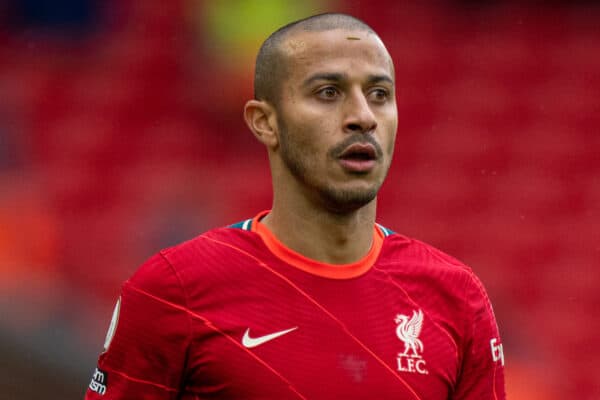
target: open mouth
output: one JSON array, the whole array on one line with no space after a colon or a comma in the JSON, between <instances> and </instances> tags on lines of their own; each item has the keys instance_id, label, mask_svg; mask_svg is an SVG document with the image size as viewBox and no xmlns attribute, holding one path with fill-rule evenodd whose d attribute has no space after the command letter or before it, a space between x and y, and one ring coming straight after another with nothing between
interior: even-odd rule
<instances>
[{"instance_id":1,"label":"open mouth","mask_svg":"<svg viewBox=\"0 0 600 400\"><path fill-rule=\"evenodd\" d=\"M346 148L339 156L339 161L342 167L349 172L358 173L366 173L370 171L374 168L378 158L376 149L371 143L354 143Z\"/></svg>"},{"instance_id":2,"label":"open mouth","mask_svg":"<svg viewBox=\"0 0 600 400\"><path fill-rule=\"evenodd\" d=\"M355 143L345 149L339 157L341 159L348 160L365 161L376 160L377 156L374 146L370 144Z\"/></svg>"}]
</instances>

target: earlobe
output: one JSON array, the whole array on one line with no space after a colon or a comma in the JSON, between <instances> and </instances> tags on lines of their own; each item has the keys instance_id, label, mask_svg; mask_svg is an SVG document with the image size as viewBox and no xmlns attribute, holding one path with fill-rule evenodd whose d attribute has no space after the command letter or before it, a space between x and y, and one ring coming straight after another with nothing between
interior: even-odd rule
<instances>
[{"instance_id":1,"label":"earlobe","mask_svg":"<svg viewBox=\"0 0 600 400\"><path fill-rule=\"evenodd\" d=\"M273 108L269 104L264 101L254 100L249 100L246 104L244 110L244 118L247 125L257 139L268 147L273 148L277 147L278 143L276 120Z\"/></svg>"}]
</instances>

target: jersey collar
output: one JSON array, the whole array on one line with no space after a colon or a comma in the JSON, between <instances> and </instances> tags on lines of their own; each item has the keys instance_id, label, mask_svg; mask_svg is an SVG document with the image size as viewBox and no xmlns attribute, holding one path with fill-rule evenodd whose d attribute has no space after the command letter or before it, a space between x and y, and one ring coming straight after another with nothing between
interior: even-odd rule
<instances>
[{"instance_id":1,"label":"jersey collar","mask_svg":"<svg viewBox=\"0 0 600 400\"><path fill-rule=\"evenodd\" d=\"M258 214L252 221L251 230L259 235L269 250L279 259L301 270L317 276L333 279L349 279L357 277L367 272L375 262L379 255L383 244L384 234L376 223L374 226L373 241L370 250L364 257L356 262L348 264L331 264L317 261L304 256L297 252L287 247L277 239L273 233L263 224L259 221L269 213L269 209Z\"/></svg>"}]
</instances>

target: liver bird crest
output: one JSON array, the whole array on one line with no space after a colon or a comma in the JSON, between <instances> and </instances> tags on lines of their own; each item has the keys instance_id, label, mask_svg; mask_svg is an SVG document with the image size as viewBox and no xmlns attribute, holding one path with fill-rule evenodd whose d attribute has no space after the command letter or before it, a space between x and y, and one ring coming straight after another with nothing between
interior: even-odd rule
<instances>
[{"instance_id":1,"label":"liver bird crest","mask_svg":"<svg viewBox=\"0 0 600 400\"><path fill-rule=\"evenodd\" d=\"M404 342L405 348L402 355L407 356L409 351L412 351L412 357L422 357L419 353L423 351L423 344L419 338L422 327L423 319L423 314L421 310L413 311L413 315L410 319L405 315L399 314L395 316L395 321L398 325L396 329L396 333L399 339Z\"/></svg>"}]
</instances>

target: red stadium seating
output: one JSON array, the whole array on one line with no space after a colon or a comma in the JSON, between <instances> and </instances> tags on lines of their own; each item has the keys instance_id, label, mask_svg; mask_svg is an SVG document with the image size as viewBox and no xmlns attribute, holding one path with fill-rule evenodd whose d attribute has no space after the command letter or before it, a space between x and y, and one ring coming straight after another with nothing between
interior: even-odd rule
<instances>
[{"instance_id":1,"label":"red stadium seating","mask_svg":"<svg viewBox=\"0 0 600 400\"><path fill-rule=\"evenodd\" d=\"M435 2L388 2L388 13L356 1L344 2L380 32L396 61L399 130L394 166L380 196L380 221L394 230L428 241L471 264L487 285L508 344L528 346L528 339L537 342L523 356L506 346L509 359L523 357L523 366L545 359L548 375L562 374L564 382L557 398L594 399L600 397L599 379L579 373L586 366L593 370L600 360L594 336L600 328L594 315L600 303L600 35L595 27L600 16L598 8L551 6L539 9L511 4L465 9ZM0 46L0 111L10 109L20 118L26 169L38 175L47 219L30 218L42 211L31 205L29 212L30 219L41 225L32 228L32 236L48 228L48 241L31 258L48 262L48 267L31 274L60 275L63 284L109 312L120 284L153 251L213 226L227 224L269 207L271 194L265 153L244 129L240 104L218 104L221 99L238 99L249 83L223 90L219 66L190 56L197 50L181 2L133 2L119 10L108 30L78 46L43 44L35 52L21 38L9 38L7 46ZM24 278L13 270L0 270L1 288ZM96 318L78 320L81 332L103 328ZM3 243L12 243L0 232L0 261L6 258ZM86 339L100 341L101 333Z\"/></svg>"}]
</instances>

